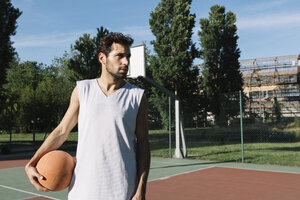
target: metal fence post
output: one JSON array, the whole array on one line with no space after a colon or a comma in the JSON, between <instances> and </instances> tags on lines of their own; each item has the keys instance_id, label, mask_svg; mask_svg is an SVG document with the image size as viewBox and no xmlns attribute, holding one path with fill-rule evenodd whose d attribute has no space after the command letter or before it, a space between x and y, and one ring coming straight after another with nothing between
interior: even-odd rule
<instances>
[{"instance_id":1,"label":"metal fence post","mask_svg":"<svg viewBox=\"0 0 300 200\"><path fill-rule=\"evenodd\" d=\"M242 103L242 92L240 89L239 93L240 101L240 121L241 137L241 145L242 159L242 163L244 163L244 144L243 129L243 118Z\"/></svg>"},{"instance_id":2,"label":"metal fence post","mask_svg":"<svg viewBox=\"0 0 300 200\"><path fill-rule=\"evenodd\" d=\"M262 104L261 97L262 99L261 88L261 84L259 84L259 89L260 87L259 94L259 121L260 135L260 142L263 142L263 138L262 134L263 136L262 129L262 110L261 106L262 108Z\"/></svg>"},{"instance_id":3,"label":"metal fence post","mask_svg":"<svg viewBox=\"0 0 300 200\"><path fill-rule=\"evenodd\" d=\"M169 157L172 158L172 152L171 137L171 129L172 131L171 124L171 97L169 97Z\"/></svg>"}]
</instances>

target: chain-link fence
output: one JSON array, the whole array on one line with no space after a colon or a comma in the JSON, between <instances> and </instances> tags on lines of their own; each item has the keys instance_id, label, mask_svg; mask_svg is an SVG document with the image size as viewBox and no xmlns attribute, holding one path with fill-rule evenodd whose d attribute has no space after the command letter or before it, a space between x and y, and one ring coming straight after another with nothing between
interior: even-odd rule
<instances>
[{"instance_id":1,"label":"chain-link fence","mask_svg":"<svg viewBox=\"0 0 300 200\"><path fill-rule=\"evenodd\" d=\"M183 113L185 123L185 127L184 131L188 158L193 159L224 161L245 162L270 164L291 165L300 166L300 104L299 99L300 93L297 93L297 98L278 97L266 98L259 94L250 96L237 92L220 95L219 102L220 102L219 109L214 109L215 113L205 108L201 108L193 113ZM171 107L166 106L166 113L171 114L170 123L172 127L163 129L160 127L157 129L153 128L159 115L157 114L152 104L149 108L150 113L156 116L149 118L151 127L149 137L152 156L173 157L175 148L174 101L171 101ZM40 132L37 125L35 136L32 132L24 133L19 133L12 127L10 131L0 133L1 154L36 150L49 134L52 130ZM63 148L74 151L76 150L77 138L77 133L75 129L68 139ZM170 112L167 108L171 108Z\"/></svg>"},{"instance_id":2,"label":"chain-link fence","mask_svg":"<svg viewBox=\"0 0 300 200\"><path fill-rule=\"evenodd\" d=\"M300 166L300 99L299 101L300 93L296 94L298 98L292 98L282 97L264 98L260 95L249 97L242 93L220 94L220 104L215 103L220 109L214 109L216 113L208 112L204 115L207 123L197 123L203 126L192 128L185 132L188 149L188 155L192 158L225 161L244 162L287 165Z\"/></svg>"}]
</instances>

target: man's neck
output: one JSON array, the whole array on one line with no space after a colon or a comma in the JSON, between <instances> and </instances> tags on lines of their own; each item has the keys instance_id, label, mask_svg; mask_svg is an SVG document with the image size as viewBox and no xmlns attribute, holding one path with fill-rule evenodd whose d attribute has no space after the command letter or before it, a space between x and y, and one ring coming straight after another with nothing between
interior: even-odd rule
<instances>
[{"instance_id":1,"label":"man's neck","mask_svg":"<svg viewBox=\"0 0 300 200\"><path fill-rule=\"evenodd\" d=\"M120 88L126 83L125 80L121 79L109 79L103 76L99 76L101 77L97 79L97 80L102 90L104 90L106 92L113 92L119 89Z\"/></svg>"}]
</instances>

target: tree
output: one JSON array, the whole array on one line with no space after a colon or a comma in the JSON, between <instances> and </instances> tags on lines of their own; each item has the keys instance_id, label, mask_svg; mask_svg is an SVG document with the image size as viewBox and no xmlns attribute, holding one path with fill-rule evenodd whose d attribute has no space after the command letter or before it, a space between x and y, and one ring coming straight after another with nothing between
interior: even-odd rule
<instances>
[{"instance_id":1,"label":"tree","mask_svg":"<svg viewBox=\"0 0 300 200\"><path fill-rule=\"evenodd\" d=\"M68 66L73 72L73 76L72 80L75 81L85 79L89 79L97 77L101 74L101 65L98 60L98 51L97 51L100 39L109 33L110 32L102 27L101 28L97 28L97 33L96 37L91 38L90 34L85 34L77 40L75 41L75 45L71 47L71 57Z\"/></svg>"},{"instance_id":2,"label":"tree","mask_svg":"<svg viewBox=\"0 0 300 200\"><path fill-rule=\"evenodd\" d=\"M2 112L6 119L10 119L9 115L12 114L13 123L18 132L31 132L33 129L33 123L36 118L36 129L40 131L49 131L56 127L61 120L68 107L71 93L76 83L69 81L69 69L66 67L67 59L63 58L55 60L51 66L46 67L43 65L36 62L26 62L22 63L14 62L7 73L7 83L3 86L7 94L7 98L6 109ZM10 123L6 123L2 122L4 126ZM2 128L8 129L8 126Z\"/></svg>"},{"instance_id":3,"label":"tree","mask_svg":"<svg viewBox=\"0 0 300 200\"><path fill-rule=\"evenodd\" d=\"M150 67L152 74L154 80L169 90L180 96L185 111L195 111L193 105L197 105L192 102L197 92L197 78L198 72L192 69L193 60L198 54L194 44L191 39L195 22L195 15L190 13L191 0L162 0L150 14L149 24L152 32L156 38L156 40L150 42L154 47L155 55L150 58ZM158 90L154 89L153 94L153 101L162 116L164 129L168 126L167 97L161 94Z\"/></svg>"},{"instance_id":4,"label":"tree","mask_svg":"<svg viewBox=\"0 0 300 200\"><path fill-rule=\"evenodd\" d=\"M278 97L274 97L273 110L273 117L272 121L274 121L274 118L276 123L280 123L281 122L282 114L280 105L277 98Z\"/></svg>"},{"instance_id":5,"label":"tree","mask_svg":"<svg viewBox=\"0 0 300 200\"><path fill-rule=\"evenodd\" d=\"M19 9L14 8L10 1L11 0L1 0L0 3L0 42L1 40L0 47L0 88L4 82L5 84L6 71L9 67L10 62L12 61L15 55L15 51L13 47L12 46L13 42L10 39L10 37L16 34L16 30L17 26L16 21L21 14L23 13L19 11Z\"/></svg>"},{"instance_id":6,"label":"tree","mask_svg":"<svg viewBox=\"0 0 300 200\"><path fill-rule=\"evenodd\" d=\"M222 101L227 103L231 95L225 95L225 93L233 93L242 90L243 81L241 72L240 71L240 65L238 60L240 56L240 50L237 44L238 37L236 33L237 32L236 21L236 17L234 13L230 11L225 14L225 6L216 5L211 7L208 19L200 19L201 30L199 32L201 48L200 53L201 57L204 61L203 66L201 88L202 92L207 99L208 107L207 109L212 112L217 123L220 119L220 115L227 116L227 118L238 113L238 108L234 113L231 109L230 113L222 113Z\"/></svg>"},{"instance_id":7,"label":"tree","mask_svg":"<svg viewBox=\"0 0 300 200\"><path fill-rule=\"evenodd\" d=\"M7 94L2 86L5 82L6 78L6 72L9 68L10 67L10 63L14 60L15 54L16 56L15 50L12 46L13 42L10 39L10 37L16 34L16 30L17 26L16 21L18 17L23 13L19 11L19 9L14 8L11 3L10 0L1 0L0 3L0 124L8 125L5 121L5 116L6 118L7 112L5 111L6 105L6 97L5 95Z\"/></svg>"},{"instance_id":8,"label":"tree","mask_svg":"<svg viewBox=\"0 0 300 200\"><path fill-rule=\"evenodd\" d=\"M14 118L14 123L17 127L19 131L25 132L32 131L32 123L34 120L34 112L35 104L34 106L35 91L37 90L39 82L42 78L42 64L38 64L37 62L26 62L19 64L18 62L14 62L10 69L7 72L7 83L3 86L7 94L7 105L13 108L12 112L14 113L13 120Z\"/></svg>"}]
</instances>

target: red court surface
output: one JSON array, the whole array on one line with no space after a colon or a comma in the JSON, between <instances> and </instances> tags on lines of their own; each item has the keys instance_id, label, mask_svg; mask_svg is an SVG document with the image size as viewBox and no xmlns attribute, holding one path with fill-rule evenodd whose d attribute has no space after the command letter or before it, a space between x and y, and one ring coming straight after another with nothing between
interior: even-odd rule
<instances>
[{"instance_id":1,"label":"red court surface","mask_svg":"<svg viewBox=\"0 0 300 200\"><path fill-rule=\"evenodd\" d=\"M32 156L20 156L16 157L12 157L0 159L0 169L12 168L17 167L24 167Z\"/></svg>"},{"instance_id":2,"label":"red court surface","mask_svg":"<svg viewBox=\"0 0 300 200\"><path fill-rule=\"evenodd\" d=\"M261 171L240 169L217 167L213 167L205 169L183 174L170 177L165 179L152 181L148 183L147 190L147 199L150 200L225 200L300 200L300 174Z\"/></svg>"}]
</instances>

